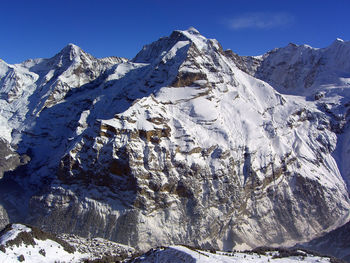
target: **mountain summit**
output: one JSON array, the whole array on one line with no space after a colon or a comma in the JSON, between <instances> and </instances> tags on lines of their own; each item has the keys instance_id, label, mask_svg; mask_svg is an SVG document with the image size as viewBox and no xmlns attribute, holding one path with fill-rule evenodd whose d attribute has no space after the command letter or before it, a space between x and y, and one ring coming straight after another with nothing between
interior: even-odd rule
<instances>
[{"instance_id":1,"label":"mountain summit","mask_svg":"<svg viewBox=\"0 0 350 263\"><path fill-rule=\"evenodd\" d=\"M169 36L147 45L130 61L120 58L97 59L73 45L69 45L51 59L42 59L11 66L1 61L0 79L2 138L4 142L3 160L14 155L27 161L3 168L5 172L0 182L2 222L15 221L39 225L50 231L102 237L143 249L157 245L182 244L227 250L268 245L288 246L305 241L345 224L349 219L350 200L347 185L349 181L347 158L349 150L348 111L349 99L348 41L337 48L316 49L292 45L271 51L260 57L241 57L231 51L224 51L218 41L206 38L193 28L183 31L176 30ZM337 58L340 54L348 59L341 65Z\"/></svg>"}]
</instances>

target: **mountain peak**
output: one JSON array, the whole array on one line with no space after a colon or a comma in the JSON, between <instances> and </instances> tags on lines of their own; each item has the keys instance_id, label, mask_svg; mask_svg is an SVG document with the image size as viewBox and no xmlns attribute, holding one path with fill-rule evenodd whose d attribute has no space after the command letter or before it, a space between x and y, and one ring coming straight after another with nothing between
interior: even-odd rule
<instances>
[{"instance_id":1,"label":"mountain peak","mask_svg":"<svg viewBox=\"0 0 350 263\"><path fill-rule=\"evenodd\" d=\"M192 41L193 35L195 33L190 33L190 31L186 31L176 30L172 32L170 36L160 38L160 39L150 44L144 46L142 49L135 57L132 61L134 62L141 63L149 63L156 60L154 59L156 58L160 58L179 42L182 41Z\"/></svg>"},{"instance_id":2,"label":"mountain peak","mask_svg":"<svg viewBox=\"0 0 350 263\"><path fill-rule=\"evenodd\" d=\"M58 65L60 66L65 65L69 65L66 63L70 63L69 64L74 61L80 61L82 55L89 56L91 56L90 55L86 53L78 46L74 44L70 43L67 45L58 53L52 58L54 62L53 63Z\"/></svg>"},{"instance_id":3,"label":"mountain peak","mask_svg":"<svg viewBox=\"0 0 350 263\"><path fill-rule=\"evenodd\" d=\"M335 42L344 42L344 40L340 38L336 38Z\"/></svg>"},{"instance_id":4,"label":"mountain peak","mask_svg":"<svg viewBox=\"0 0 350 263\"><path fill-rule=\"evenodd\" d=\"M64 47L59 53L60 54L62 54L71 55L69 56L74 57L78 55L82 50L81 48L76 45L72 43L70 43Z\"/></svg>"},{"instance_id":5,"label":"mountain peak","mask_svg":"<svg viewBox=\"0 0 350 263\"><path fill-rule=\"evenodd\" d=\"M179 34L186 37L186 38L190 38L190 36L201 36L200 32L195 28L191 26L192 27L190 27L186 30L174 30L170 36L170 38L174 38L175 35L177 37Z\"/></svg>"},{"instance_id":6,"label":"mountain peak","mask_svg":"<svg viewBox=\"0 0 350 263\"><path fill-rule=\"evenodd\" d=\"M200 34L200 32L195 28L191 26L192 27L189 27L186 31L192 34Z\"/></svg>"},{"instance_id":7,"label":"mountain peak","mask_svg":"<svg viewBox=\"0 0 350 263\"><path fill-rule=\"evenodd\" d=\"M341 58L347 60L347 58L346 57L349 51L350 47L350 41L344 41L343 39L337 38L332 42L333 43L326 48L328 50L332 50L332 52L337 52L341 50L341 52L345 52Z\"/></svg>"},{"instance_id":8,"label":"mountain peak","mask_svg":"<svg viewBox=\"0 0 350 263\"><path fill-rule=\"evenodd\" d=\"M170 38L178 38L179 34L180 35L186 39L192 41L190 42L194 42L195 39L206 39L205 37L201 35L199 31L197 29L193 27L190 27L186 30L176 30L171 34Z\"/></svg>"},{"instance_id":9,"label":"mountain peak","mask_svg":"<svg viewBox=\"0 0 350 263\"><path fill-rule=\"evenodd\" d=\"M343 46L343 45L349 43L343 40L344 39L336 38L332 43L330 46L330 47L334 47Z\"/></svg>"},{"instance_id":10,"label":"mountain peak","mask_svg":"<svg viewBox=\"0 0 350 263\"><path fill-rule=\"evenodd\" d=\"M186 30L174 30L170 36L160 38L159 40L152 43L143 47L143 48L136 56L132 61L140 63L149 63L152 61L158 61L154 59L157 58L162 59L168 51L174 52L174 50L185 50L178 47L183 47L189 45L195 46L198 52L204 51L206 52L209 50L214 49L222 52L222 48L218 41L214 39L208 39L202 35L201 35L199 31L193 27L191 27ZM178 54L183 55L183 52ZM174 53L173 55L167 55L173 57Z\"/></svg>"},{"instance_id":11,"label":"mountain peak","mask_svg":"<svg viewBox=\"0 0 350 263\"><path fill-rule=\"evenodd\" d=\"M72 48L70 49L76 48L80 48L78 46L73 43L69 43L64 47L67 48Z\"/></svg>"}]
</instances>

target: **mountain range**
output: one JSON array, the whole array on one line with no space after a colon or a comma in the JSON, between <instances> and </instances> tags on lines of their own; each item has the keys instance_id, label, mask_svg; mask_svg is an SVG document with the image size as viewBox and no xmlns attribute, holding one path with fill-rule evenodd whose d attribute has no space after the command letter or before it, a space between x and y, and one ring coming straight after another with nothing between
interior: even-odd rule
<instances>
[{"instance_id":1,"label":"mountain range","mask_svg":"<svg viewBox=\"0 0 350 263\"><path fill-rule=\"evenodd\" d=\"M337 39L328 47L319 49L304 45L289 44L285 47L275 49L261 56L240 56L232 51L223 49L217 40L204 38L194 27L184 31L177 31L146 46L131 60L119 57L95 58L74 44L69 44L53 57L48 59L33 59L13 65L0 61L0 228L11 222L29 223L54 233L71 233L86 237L101 237L143 250L160 245L185 244L206 249L249 249L261 246L291 246L312 240L349 222L350 150L349 116L350 96L350 42Z\"/></svg>"}]
</instances>

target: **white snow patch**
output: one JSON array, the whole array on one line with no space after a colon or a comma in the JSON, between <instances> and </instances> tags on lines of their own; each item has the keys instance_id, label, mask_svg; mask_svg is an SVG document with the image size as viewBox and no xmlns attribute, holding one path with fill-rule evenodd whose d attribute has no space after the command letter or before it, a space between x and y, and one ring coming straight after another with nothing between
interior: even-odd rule
<instances>
[{"instance_id":1,"label":"white snow patch","mask_svg":"<svg viewBox=\"0 0 350 263\"><path fill-rule=\"evenodd\" d=\"M31 229L21 224L13 224L12 227L12 229L8 231L3 235L0 238L0 244L2 245L6 245L6 242L12 240L14 240L20 232L31 232Z\"/></svg>"},{"instance_id":2,"label":"white snow patch","mask_svg":"<svg viewBox=\"0 0 350 263\"><path fill-rule=\"evenodd\" d=\"M35 263L39 263L70 262L81 262L82 259L89 257L89 254L84 254L77 252L73 253L69 253L63 249L61 245L51 240L40 240L34 239L36 246L27 245L27 246L23 244L19 246L14 245L6 248L6 253L0 252L0 263L6 263L19 262L19 256L23 254L25 261L23 262ZM45 252L45 256L41 253L39 251Z\"/></svg>"}]
</instances>

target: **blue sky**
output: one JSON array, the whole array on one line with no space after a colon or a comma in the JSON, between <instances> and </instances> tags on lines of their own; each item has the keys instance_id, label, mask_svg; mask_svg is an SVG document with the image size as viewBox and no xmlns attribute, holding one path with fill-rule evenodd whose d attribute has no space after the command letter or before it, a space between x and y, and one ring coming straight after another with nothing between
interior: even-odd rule
<instances>
[{"instance_id":1,"label":"blue sky","mask_svg":"<svg viewBox=\"0 0 350 263\"><path fill-rule=\"evenodd\" d=\"M74 43L96 57L117 56L133 58L143 45L156 40L162 36L167 36L175 29L186 29L191 26L197 28L205 37L218 39L225 50L229 48L241 55L258 55L274 48L284 46L291 42L298 44L308 44L315 47L325 47L332 43L334 39L338 37L350 41L350 1L346 0L281 0L277 1L267 0L217 0L213 1L205 0L129 0L125 1L111 0L11 0L1 0L0 11L1 17L0 30L1 34L0 47L0 58L9 63L17 63L29 58L46 57L51 57L69 43Z\"/></svg>"}]
</instances>

